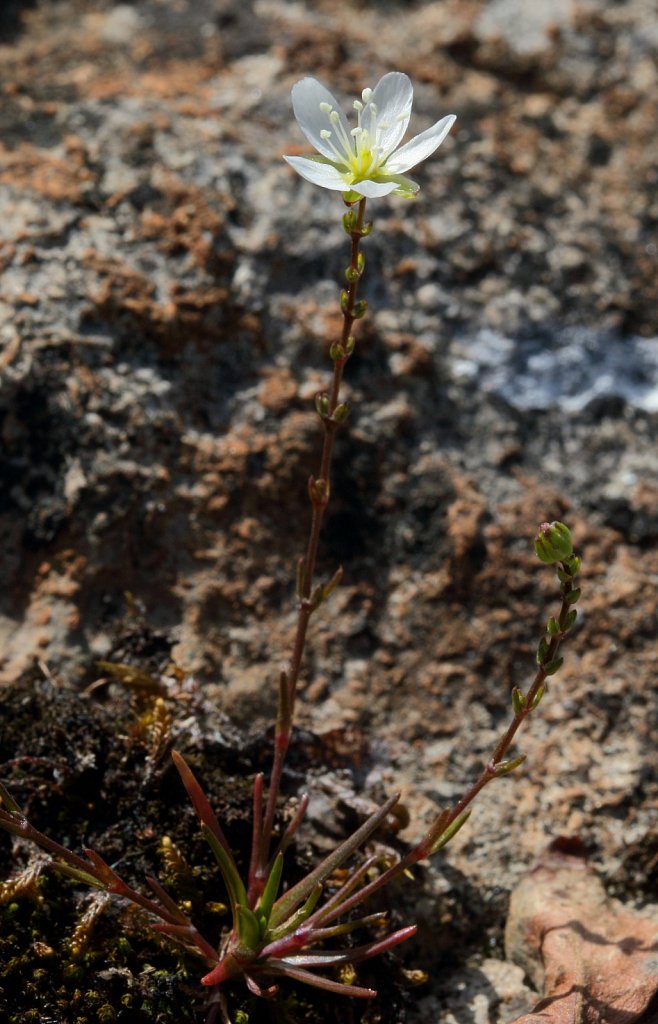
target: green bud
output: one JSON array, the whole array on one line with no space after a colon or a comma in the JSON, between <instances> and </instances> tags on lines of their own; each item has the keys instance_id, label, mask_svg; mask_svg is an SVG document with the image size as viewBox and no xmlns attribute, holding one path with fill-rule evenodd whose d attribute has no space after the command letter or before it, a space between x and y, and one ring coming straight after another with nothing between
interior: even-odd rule
<instances>
[{"instance_id":1,"label":"green bud","mask_svg":"<svg viewBox=\"0 0 658 1024\"><path fill-rule=\"evenodd\" d=\"M536 657L537 662L539 665L543 665L548 656L550 645L546 637L543 637L538 646Z\"/></svg>"},{"instance_id":2,"label":"green bud","mask_svg":"<svg viewBox=\"0 0 658 1024\"><path fill-rule=\"evenodd\" d=\"M564 560L564 568L571 577L575 577L580 570L582 559L576 555L572 555Z\"/></svg>"},{"instance_id":3,"label":"green bud","mask_svg":"<svg viewBox=\"0 0 658 1024\"><path fill-rule=\"evenodd\" d=\"M572 628L576 621L578 613L576 608L572 608L568 613L565 619L563 627L563 631L566 633Z\"/></svg>"},{"instance_id":4,"label":"green bud","mask_svg":"<svg viewBox=\"0 0 658 1024\"><path fill-rule=\"evenodd\" d=\"M343 226L346 233L351 234L356 226L357 218L356 212L352 209L349 209L343 216Z\"/></svg>"},{"instance_id":5,"label":"green bud","mask_svg":"<svg viewBox=\"0 0 658 1024\"><path fill-rule=\"evenodd\" d=\"M346 280L350 283L358 282L360 275L359 270L351 266L346 268L345 273Z\"/></svg>"},{"instance_id":6,"label":"green bud","mask_svg":"<svg viewBox=\"0 0 658 1024\"><path fill-rule=\"evenodd\" d=\"M521 690L515 687L512 691L512 705L515 716L525 709L526 703L525 697Z\"/></svg>"},{"instance_id":7,"label":"green bud","mask_svg":"<svg viewBox=\"0 0 658 1024\"><path fill-rule=\"evenodd\" d=\"M368 222L364 224L361 230L361 236L366 237L372 233L373 227L373 222Z\"/></svg>"},{"instance_id":8,"label":"green bud","mask_svg":"<svg viewBox=\"0 0 658 1024\"><path fill-rule=\"evenodd\" d=\"M533 698L530 707L533 711L539 704L543 697L545 693L545 686L540 686L540 687Z\"/></svg>"},{"instance_id":9,"label":"green bud","mask_svg":"<svg viewBox=\"0 0 658 1024\"><path fill-rule=\"evenodd\" d=\"M349 310L349 295L347 291L343 289L340 296L340 301L341 309L343 313L347 313Z\"/></svg>"},{"instance_id":10,"label":"green bud","mask_svg":"<svg viewBox=\"0 0 658 1024\"><path fill-rule=\"evenodd\" d=\"M338 424L342 424L348 418L350 411L350 407L348 403L340 403L333 412L333 421Z\"/></svg>"},{"instance_id":11,"label":"green bud","mask_svg":"<svg viewBox=\"0 0 658 1024\"><path fill-rule=\"evenodd\" d=\"M346 342L345 347L345 352L348 357L353 353L355 345L355 339L353 335L349 335Z\"/></svg>"},{"instance_id":12,"label":"green bud","mask_svg":"<svg viewBox=\"0 0 658 1024\"><path fill-rule=\"evenodd\" d=\"M525 761L527 755L523 754L513 759L501 762L495 766L495 777L502 777L511 773Z\"/></svg>"},{"instance_id":13,"label":"green bud","mask_svg":"<svg viewBox=\"0 0 658 1024\"><path fill-rule=\"evenodd\" d=\"M357 258L357 268L359 276L362 276L365 268L365 258L363 253L359 251Z\"/></svg>"},{"instance_id":14,"label":"green bud","mask_svg":"<svg viewBox=\"0 0 658 1024\"><path fill-rule=\"evenodd\" d=\"M343 575L343 571L342 567L339 567L323 589L324 599L330 596L330 595L340 582Z\"/></svg>"},{"instance_id":15,"label":"green bud","mask_svg":"<svg viewBox=\"0 0 658 1024\"><path fill-rule=\"evenodd\" d=\"M561 667L563 663L564 659L561 657L552 660L542 666L544 671L545 675L550 676L556 673Z\"/></svg>"},{"instance_id":16,"label":"green bud","mask_svg":"<svg viewBox=\"0 0 658 1024\"><path fill-rule=\"evenodd\" d=\"M321 418L323 418L329 415L330 405L329 397L326 392L318 392L315 397L315 407L318 414Z\"/></svg>"},{"instance_id":17,"label":"green bud","mask_svg":"<svg viewBox=\"0 0 658 1024\"><path fill-rule=\"evenodd\" d=\"M548 621L547 626L547 631L551 637L557 636L561 631L559 622L555 617L551 617Z\"/></svg>"},{"instance_id":18,"label":"green bud","mask_svg":"<svg viewBox=\"0 0 658 1024\"><path fill-rule=\"evenodd\" d=\"M564 599L567 604L575 604L579 599L581 595L581 588L576 588L564 594Z\"/></svg>"},{"instance_id":19,"label":"green bud","mask_svg":"<svg viewBox=\"0 0 658 1024\"><path fill-rule=\"evenodd\" d=\"M346 351L342 344L338 342L331 344L329 351L330 358L335 362L345 359L346 355Z\"/></svg>"},{"instance_id":20,"label":"green bud","mask_svg":"<svg viewBox=\"0 0 658 1024\"><path fill-rule=\"evenodd\" d=\"M310 500L314 506L326 506L329 500L330 492L330 485L328 481L321 478L317 479L311 476L309 480L308 489Z\"/></svg>"},{"instance_id":21,"label":"green bud","mask_svg":"<svg viewBox=\"0 0 658 1024\"><path fill-rule=\"evenodd\" d=\"M367 311L368 307L368 304L366 300L362 299L356 303L352 312L353 319L359 319L363 317Z\"/></svg>"},{"instance_id":22,"label":"green bud","mask_svg":"<svg viewBox=\"0 0 658 1024\"><path fill-rule=\"evenodd\" d=\"M565 561L572 553L573 547L571 533L567 526L560 522L555 521L551 523L543 523L540 527L535 543L535 552L542 562L549 564Z\"/></svg>"}]
</instances>

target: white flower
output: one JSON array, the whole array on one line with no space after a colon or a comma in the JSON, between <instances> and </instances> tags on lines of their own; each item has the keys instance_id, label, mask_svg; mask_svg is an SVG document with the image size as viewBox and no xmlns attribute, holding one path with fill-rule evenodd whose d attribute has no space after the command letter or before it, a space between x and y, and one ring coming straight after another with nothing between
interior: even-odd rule
<instances>
[{"instance_id":1,"label":"white flower","mask_svg":"<svg viewBox=\"0 0 658 1024\"><path fill-rule=\"evenodd\" d=\"M307 77L296 83L292 90L292 101L294 113L301 130L320 156L284 156L285 160L305 179L328 189L370 197L379 197L392 193L408 198L418 193L419 185L403 174L432 154L442 142L455 120L455 115L448 115L398 149L410 120L413 92L410 79L404 73L392 72L383 76L374 89L364 89L361 100L355 100L353 106L357 113L357 125L352 129L333 96L317 79Z\"/></svg>"}]
</instances>

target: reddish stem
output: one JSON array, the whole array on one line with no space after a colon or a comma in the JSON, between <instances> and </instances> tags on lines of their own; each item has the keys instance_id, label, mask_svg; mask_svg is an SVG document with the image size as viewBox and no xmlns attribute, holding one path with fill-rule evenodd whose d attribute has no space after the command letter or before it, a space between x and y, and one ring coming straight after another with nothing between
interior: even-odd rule
<instances>
[{"instance_id":1,"label":"reddish stem","mask_svg":"<svg viewBox=\"0 0 658 1024\"><path fill-rule=\"evenodd\" d=\"M356 296L359 278L359 254L364 222L366 202L364 198L359 201L356 219L351 232L351 259L349 271L353 273L347 291L347 299L343 307L343 326L339 348L343 354L334 359L334 372L327 412L323 415L324 437L318 475L309 486L312 508L311 522L305 557L302 564L297 624L290 664L285 679L285 699L281 699L275 732L274 755L267 800L261 831L259 864L255 874L253 895L257 899L265 882L272 833L283 768L291 736L296 696L309 622L314 608L311 599L320 533L329 498L331 467L335 432L338 425L333 416L338 406L344 367L349 357L348 342L355 319ZM322 487L313 487L316 482L321 482Z\"/></svg>"}]
</instances>

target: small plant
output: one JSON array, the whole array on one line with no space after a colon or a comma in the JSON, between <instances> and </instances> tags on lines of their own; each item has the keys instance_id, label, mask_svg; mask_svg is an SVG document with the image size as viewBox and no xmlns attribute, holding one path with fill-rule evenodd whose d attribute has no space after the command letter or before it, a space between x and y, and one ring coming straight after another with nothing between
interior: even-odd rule
<instances>
[{"instance_id":1,"label":"small plant","mask_svg":"<svg viewBox=\"0 0 658 1024\"><path fill-rule=\"evenodd\" d=\"M342 334L329 348L334 374L330 389L317 395L315 402L324 435L318 473L309 478L310 528L304 556L300 559L297 582L298 618L290 663L280 676L273 762L267 785L263 773L254 777L251 855L246 878L240 875L230 845L204 791L180 752L171 754L218 865L228 897L231 919L218 944L201 934L188 915L153 876L145 879L149 895L132 887L93 849L77 855L40 831L28 820L5 787L0 784L0 827L46 850L56 870L105 894L120 897L145 911L153 921L153 928L194 955L206 966L201 982L210 989L207 1021L230 1021L223 986L241 978L253 994L274 996L283 977L351 997L372 997L374 990L338 980L324 972L336 966L353 965L390 949L415 933L413 924L360 945L341 947L340 940L349 933L386 921L384 912L354 913L379 890L446 845L468 819L474 797L494 779L510 774L524 761L524 755L507 758L518 729L543 698L547 679L561 667L560 642L574 626L580 591L575 583L581 560L573 553L570 531L561 523L543 523L534 545L541 561L556 566L562 604L556 616L550 618L537 650L537 669L527 692L512 689L512 720L474 783L455 805L440 812L421 840L396 862L381 863L377 854L355 859L399 800L394 794L302 880L287 888L284 873L284 856L303 818L309 799L305 796L278 842L275 827L284 763L291 739L299 677L310 619L340 582L341 569L325 584L314 580L321 526L330 499L332 455L336 432L345 422L349 409L340 396L343 371L356 345L352 326L366 313L367 303L356 295L366 265L360 244L373 228L365 219L366 199L390 194L412 197L419 188L404 173L439 147L455 119L449 116L398 149L410 119L412 90L408 76L392 72L354 103L358 123L352 130L332 95L318 82L307 77L292 89L293 106L300 127L320 155L284 158L307 180L339 192L348 208L342 220L352 248L340 300L343 318ZM331 876L347 863L343 883L326 894Z\"/></svg>"}]
</instances>

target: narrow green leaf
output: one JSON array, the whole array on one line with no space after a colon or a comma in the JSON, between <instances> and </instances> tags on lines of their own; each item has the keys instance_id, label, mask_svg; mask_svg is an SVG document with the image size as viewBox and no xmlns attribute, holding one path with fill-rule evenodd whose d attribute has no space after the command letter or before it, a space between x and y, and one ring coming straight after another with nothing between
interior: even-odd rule
<instances>
[{"instance_id":1,"label":"narrow green leaf","mask_svg":"<svg viewBox=\"0 0 658 1024\"><path fill-rule=\"evenodd\" d=\"M429 852L430 856L446 845L456 834L470 817L471 809L467 809L462 812L445 830L437 839Z\"/></svg>"},{"instance_id":2,"label":"narrow green leaf","mask_svg":"<svg viewBox=\"0 0 658 1024\"><path fill-rule=\"evenodd\" d=\"M556 673L560 669L562 665L564 660L561 656L557 658L552 660L543 666L543 670L546 675L550 676Z\"/></svg>"},{"instance_id":3,"label":"narrow green leaf","mask_svg":"<svg viewBox=\"0 0 658 1024\"><path fill-rule=\"evenodd\" d=\"M269 919L273 905L279 890L283 866L283 854L279 853L275 859L260 900L258 906L258 911L263 916L266 926Z\"/></svg>"},{"instance_id":4,"label":"narrow green leaf","mask_svg":"<svg viewBox=\"0 0 658 1024\"><path fill-rule=\"evenodd\" d=\"M306 921L313 912L322 893L323 889L322 885L318 884L304 904L278 927L269 929L267 933L267 943L273 942L288 935Z\"/></svg>"},{"instance_id":5,"label":"narrow green leaf","mask_svg":"<svg viewBox=\"0 0 658 1024\"><path fill-rule=\"evenodd\" d=\"M216 858L230 899L234 919L236 918L237 908L241 905L247 906L247 897L245 888L239 875L233 859L227 855L226 851L212 831L203 823L201 831L211 847Z\"/></svg>"},{"instance_id":6,"label":"narrow green leaf","mask_svg":"<svg viewBox=\"0 0 658 1024\"><path fill-rule=\"evenodd\" d=\"M81 870L64 863L52 859L50 866L65 876L82 883L103 891L107 891L107 885L99 879Z\"/></svg>"},{"instance_id":7,"label":"narrow green leaf","mask_svg":"<svg viewBox=\"0 0 658 1024\"><path fill-rule=\"evenodd\" d=\"M237 928L240 939L244 946L251 951L257 951L262 943L260 925L257 916L244 904L238 904L236 907L236 918Z\"/></svg>"}]
</instances>

